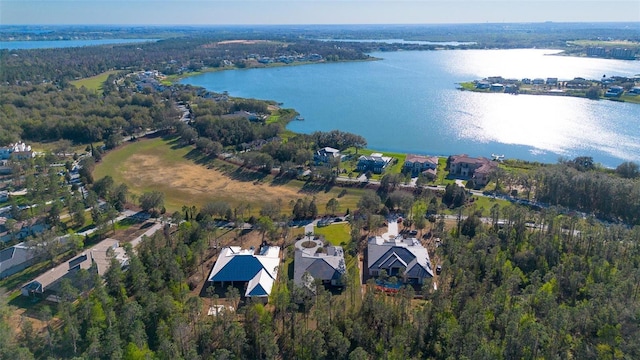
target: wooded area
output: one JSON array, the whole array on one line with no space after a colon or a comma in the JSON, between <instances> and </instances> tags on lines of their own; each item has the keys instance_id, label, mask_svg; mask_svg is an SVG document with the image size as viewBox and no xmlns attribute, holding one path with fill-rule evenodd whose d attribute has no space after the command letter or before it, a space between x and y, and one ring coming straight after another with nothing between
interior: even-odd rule
<instances>
[{"instance_id":1,"label":"wooded area","mask_svg":"<svg viewBox=\"0 0 640 360\"><path fill-rule=\"evenodd\" d=\"M159 233L141 244L135 253L129 250L130 266L125 273L116 265L105 276L106 284L94 280L96 288L76 302L72 301L83 288L83 284L65 284L63 301L45 317L48 324L43 334L35 333L26 320L15 339L6 323L7 309L2 310L0 355L9 359L47 358L72 359L87 358L236 359L368 359L373 358L406 359L488 358L497 359L571 358L592 359L637 358L640 354L640 330L636 318L640 310L639 230L589 224L571 225L572 218L559 218L553 214L541 214L546 229L527 231L524 223L531 215L521 208L510 207L503 210L508 220L504 227L483 226L473 238L445 234L437 253L443 261L443 273L437 278L438 290L427 284L421 289L405 288L395 295L377 293L372 283L367 285L361 301L358 283L351 282L339 297L322 290L310 296L284 280L271 295L269 306L248 302L239 308L238 313L224 312L217 317L202 314L203 305L216 303L218 295L210 298L191 295L187 278L197 270L212 234L206 225L206 216L183 223L175 234ZM216 289L235 305L240 300L238 289ZM424 294L425 300L413 299L419 293Z\"/></svg>"}]
</instances>

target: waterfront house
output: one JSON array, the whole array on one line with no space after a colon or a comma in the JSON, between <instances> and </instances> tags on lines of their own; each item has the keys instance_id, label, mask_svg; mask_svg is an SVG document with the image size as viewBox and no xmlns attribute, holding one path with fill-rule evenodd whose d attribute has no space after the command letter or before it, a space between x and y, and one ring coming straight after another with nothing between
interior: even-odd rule
<instances>
[{"instance_id":1,"label":"waterfront house","mask_svg":"<svg viewBox=\"0 0 640 360\"><path fill-rule=\"evenodd\" d=\"M506 84L504 91L505 93L516 94L518 93L518 86L514 84L508 84L507 86Z\"/></svg>"},{"instance_id":2,"label":"waterfront house","mask_svg":"<svg viewBox=\"0 0 640 360\"><path fill-rule=\"evenodd\" d=\"M405 284L422 285L426 279L434 277L432 267L427 249L415 238L404 238L401 236L390 235L391 232L380 236L370 237L368 241L366 262L369 276L378 277L383 269L388 276L395 276Z\"/></svg>"},{"instance_id":3,"label":"waterfront house","mask_svg":"<svg viewBox=\"0 0 640 360\"><path fill-rule=\"evenodd\" d=\"M294 268L294 283L300 287L305 287L315 293L316 280L326 286L340 287L344 286L344 277L346 274L346 268L343 249L339 246L329 246L323 247L323 241L311 237L305 237L295 243Z\"/></svg>"},{"instance_id":4,"label":"waterfront house","mask_svg":"<svg viewBox=\"0 0 640 360\"><path fill-rule=\"evenodd\" d=\"M610 51L611 57L618 59L634 60L635 56L635 52L633 49L625 48L615 48Z\"/></svg>"},{"instance_id":5,"label":"waterfront house","mask_svg":"<svg viewBox=\"0 0 640 360\"><path fill-rule=\"evenodd\" d=\"M495 92L503 92L505 87L504 86L503 84L499 83L492 83L490 87L490 91Z\"/></svg>"},{"instance_id":6,"label":"waterfront house","mask_svg":"<svg viewBox=\"0 0 640 360\"><path fill-rule=\"evenodd\" d=\"M577 77L572 80L566 82L565 84L566 88L577 88L579 89L588 88L592 85L591 82L583 78Z\"/></svg>"},{"instance_id":7,"label":"waterfront house","mask_svg":"<svg viewBox=\"0 0 640 360\"><path fill-rule=\"evenodd\" d=\"M411 173L412 176L415 177L424 172L428 170L436 170L438 165L438 157L434 156L424 156L420 155L408 154L406 157L405 162L403 166L403 172L407 173Z\"/></svg>"},{"instance_id":8,"label":"waterfront house","mask_svg":"<svg viewBox=\"0 0 640 360\"><path fill-rule=\"evenodd\" d=\"M252 122L265 121L267 117L263 115L259 115L255 113L242 110L238 111L233 112L235 113L222 115L221 118L226 119L240 118L244 118Z\"/></svg>"},{"instance_id":9,"label":"waterfront house","mask_svg":"<svg viewBox=\"0 0 640 360\"><path fill-rule=\"evenodd\" d=\"M476 89L489 89L491 86L491 84L487 81L480 81L476 83Z\"/></svg>"},{"instance_id":10,"label":"waterfront house","mask_svg":"<svg viewBox=\"0 0 640 360\"><path fill-rule=\"evenodd\" d=\"M262 246L257 255L253 248L243 250L237 246L230 246L224 248L221 252L213 267L208 279L211 284L223 288L228 284L232 285L239 284L244 286L244 296L259 299L266 303L268 301L268 297L277 278L278 267L280 262L280 247L274 246Z\"/></svg>"},{"instance_id":11,"label":"waterfront house","mask_svg":"<svg viewBox=\"0 0 640 360\"><path fill-rule=\"evenodd\" d=\"M558 78L547 78L546 83L546 85L551 86L557 86L558 82Z\"/></svg>"},{"instance_id":12,"label":"waterfront house","mask_svg":"<svg viewBox=\"0 0 640 360\"><path fill-rule=\"evenodd\" d=\"M545 80L541 78L535 78L534 80L533 78L532 84L535 85L543 85L545 84Z\"/></svg>"},{"instance_id":13,"label":"waterfront house","mask_svg":"<svg viewBox=\"0 0 640 360\"><path fill-rule=\"evenodd\" d=\"M606 97L618 97L622 95L624 91L624 88L620 86L612 86L606 91L605 96Z\"/></svg>"},{"instance_id":14,"label":"waterfront house","mask_svg":"<svg viewBox=\"0 0 640 360\"><path fill-rule=\"evenodd\" d=\"M358 158L357 170L362 172L371 171L378 174L382 173L392 159L391 157L386 157L381 153L373 153L370 155L363 155Z\"/></svg>"},{"instance_id":15,"label":"waterfront house","mask_svg":"<svg viewBox=\"0 0 640 360\"><path fill-rule=\"evenodd\" d=\"M640 87L633 87L632 89L628 91L628 94L633 95L640 95Z\"/></svg>"},{"instance_id":16,"label":"waterfront house","mask_svg":"<svg viewBox=\"0 0 640 360\"><path fill-rule=\"evenodd\" d=\"M448 160L450 176L466 178L474 180L476 186L483 186L487 184L491 174L497 167L496 163L484 157L475 158L464 155L456 155L450 156Z\"/></svg>"},{"instance_id":17,"label":"waterfront house","mask_svg":"<svg viewBox=\"0 0 640 360\"><path fill-rule=\"evenodd\" d=\"M329 163L331 159L337 158L340 159L341 157L340 151L334 148L328 147L324 147L324 148L317 150L314 155L314 161L317 163Z\"/></svg>"}]
</instances>

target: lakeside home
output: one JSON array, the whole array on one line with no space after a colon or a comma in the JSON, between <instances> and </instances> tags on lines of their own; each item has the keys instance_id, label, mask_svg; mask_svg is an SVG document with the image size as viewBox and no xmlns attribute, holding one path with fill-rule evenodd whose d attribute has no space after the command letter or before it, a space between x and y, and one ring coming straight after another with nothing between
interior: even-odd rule
<instances>
[{"instance_id":1,"label":"lakeside home","mask_svg":"<svg viewBox=\"0 0 640 360\"><path fill-rule=\"evenodd\" d=\"M474 158L464 154L460 155L453 155L449 157L447 161L449 168L449 172L450 176L459 177L466 179L472 179L476 186L485 186L489 181L491 175L497 167L497 163L489 159L482 157Z\"/></svg>"},{"instance_id":2,"label":"lakeside home","mask_svg":"<svg viewBox=\"0 0 640 360\"><path fill-rule=\"evenodd\" d=\"M331 159L337 158L341 159L343 157L342 156L339 150L331 147L324 147L324 148L317 150L314 155L314 161L317 163L329 163Z\"/></svg>"},{"instance_id":3,"label":"lakeside home","mask_svg":"<svg viewBox=\"0 0 640 360\"><path fill-rule=\"evenodd\" d=\"M421 173L425 175L430 178L435 177L437 169L438 163L438 157L434 156L427 156L411 154L407 154L403 168L403 172L411 173L412 177L416 177Z\"/></svg>"},{"instance_id":4,"label":"lakeside home","mask_svg":"<svg viewBox=\"0 0 640 360\"><path fill-rule=\"evenodd\" d=\"M377 174L381 174L389 164L393 157L387 157L380 153L373 153L370 155L363 155L358 158L357 169L358 171L363 172L370 171Z\"/></svg>"}]
</instances>

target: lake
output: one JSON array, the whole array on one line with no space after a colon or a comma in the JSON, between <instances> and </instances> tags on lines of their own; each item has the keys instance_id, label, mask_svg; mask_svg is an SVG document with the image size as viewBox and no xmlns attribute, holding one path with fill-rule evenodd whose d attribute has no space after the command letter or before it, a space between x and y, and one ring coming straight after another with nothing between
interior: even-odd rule
<instances>
[{"instance_id":1,"label":"lake","mask_svg":"<svg viewBox=\"0 0 640 360\"><path fill-rule=\"evenodd\" d=\"M549 55L559 52L555 50L521 49L517 50L461 50L388 52L370 54L384 60L376 61L351 62L213 72L184 79L183 83L201 86L216 92L228 91L232 96L275 100L297 110L305 120L290 122L289 129L304 133L337 129L360 134L367 139L369 148L382 151L442 155L465 153L474 156L488 156L503 153L506 157L553 163L560 157L591 156L598 162L613 167L625 160L640 161L640 105L602 100L598 101L568 97L477 93L457 90L456 83L497 75L507 78L557 77L562 80L577 77L599 79L603 76L633 76L640 73L640 62Z\"/></svg>"},{"instance_id":2,"label":"lake","mask_svg":"<svg viewBox=\"0 0 640 360\"><path fill-rule=\"evenodd\" d=\"M94 39L92 40L63 40L41 41L0 41L0 49L7 49L11 50L24 49L34 49L57 48L92 46L100 45L117 44L140 43L153 41L157 41L159 39Z\"/></svg>"}]
</instances>

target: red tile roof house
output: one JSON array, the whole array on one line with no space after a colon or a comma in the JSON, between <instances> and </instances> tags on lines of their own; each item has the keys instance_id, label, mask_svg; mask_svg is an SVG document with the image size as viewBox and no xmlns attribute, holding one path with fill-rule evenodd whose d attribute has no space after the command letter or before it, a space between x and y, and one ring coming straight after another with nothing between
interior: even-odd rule
<instances>
[{"instance_id":1,"label":"red tile roof house","mask_svg":"<svg viewBox=\"0 0 640 360\"><path fill-rule=\"evenodd\" d=\"M449 172L450 176L459 177L469 179L473 179L477 186L485 186L489 181L490 175L497 167L498 164L484 157L474 158L464 155L456 155L450 156L448 160L449 166Z\"/></svg>"},{"instance_id":2,"label":"red tile roof house","mask_svg":"<svg viewBox=\"0 0 640 360\"><path fill-rule=\"evenodd\" d=\"M428 170L436 170L438 165L438 157L434 156L429 157L420 155L408 154L406 157L405 162L403 166L403 172L410 172L414 178L415 177L424 172Z\"/></svg>"}]
</instances>

